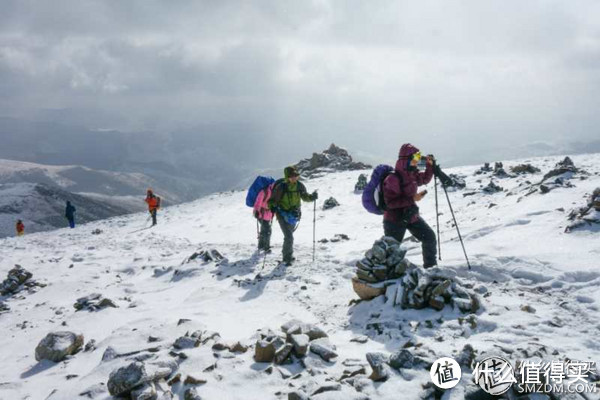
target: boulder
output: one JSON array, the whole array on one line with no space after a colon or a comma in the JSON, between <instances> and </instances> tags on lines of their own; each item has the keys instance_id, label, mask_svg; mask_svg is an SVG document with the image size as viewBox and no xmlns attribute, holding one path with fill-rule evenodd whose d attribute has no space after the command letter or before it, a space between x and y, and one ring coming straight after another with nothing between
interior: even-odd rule
<instances>
[{"instance_id":1,"label":"boulder","mask_svg":"<svg viewBox=\"0 0 600 400\"><path fill-rule=\"evenodd\" d=\"M190 337L188 336L184 336L177 338L173 345L173 347L179 350L194 348L199 346L201 341L199 339Z\"/></svg>"},{"instance_id":2,"label":"boulder","mask_svg":"<svg viewBox=\"0 0 600 400\"><path fill-rule=\"evenodd\" d=\"M291 343L286 343L286 344L282 346L275 351L274 360L275 364L279 365L284 363L287 361L291 354L292 350L294 347Z\"/></svg>"},{"instance_id":3,"label":"boulder","mask_svg":"<svg viewBox=\"0 0 600 400\"><path fill-rule=\"evenodd\" d=\"M275 357L275 353L276 349L273 343L269 341L263 339L256 342L254 360L257 362L265 362L269 363L273 361Z\"/></svg>"},{"instance_id":4,"label":"boulder","mask_svg":"<svg viewBox=\"0 0 600 400\"><path fill-rule=\"evenodd\" d=\"M140 362L134 362L125 367L120 368L114 371L110 374L107 386L109 393L113 396L120 396L128 394L135 388L144 384L151 380L147 373L144 363Z\"/></svg>"},{"instance_id":5,"label":"boulder","mask_svg":"<svg viewBox=\"0 0 600 400\"><path fill-rule=\"evenodd\" d=\"M391 355L389 360L389 364L392 368L397 369L409 369L413 368L415 361L413 354L409 351L405 349L402 349Z\"/></svg>"},{"instance_id":6,"label":"boulder","mask_svg":"<svg viewBox=\"0 0 600 400\"><path fill-rule=\"evenodd\" d=\"M290 341L293 346L293 350L295 355L299 357L303 357L307 354L309 347L310 339L308 335L304 334L295 334L290 336Z\"/></svg>"},{"instance_id":7,"label":"boulder","mask_svg":"<svg viewBox=\"0 0 600 400\"><path fill-rule=\"evenodd\" d=\"M353 288L356 294L363 300L369 300L384 294L386 290L385 286L378 284L370 284L353 276L352 281Z\"/></svg>"},{"instance_id":8,"label":"boulder","mask_svg":"<svg viewBox=\"0 0 600 400\"><path fill-rule=\"evenodd\" d=\"M103 309L107 307L118 308L112 300L105 298L99 293L95 293L90 295L77 299L73 307L78 311L84 310L91 311L97 311Z\"/></svg>"},{"instance_id":9,"label":"boulder","mask_svg":"<svg viewBox=\"0 0 600 400\"><path fill-rule=\"evenodd\" d=\"M131 391L131 400L155 400L157 396L155 385L151 382L150 382L142 385L142 386Z\"/></svg>"},{"instance_id":10,"label":"boulder","mask_svg":"<svg viewBox=\"0 0 600 400\"><path fill-rule=\"evenodd\" d=\"M323 210L328 210L336 207L340 205L338 201L335 198L331 197L327 199L326 199L323 205Z\"/></svg>"},{"instance_id":11,"label":"boulder","mask_svg":"<svg viewBox=\"0 0 600 400\"><path fill-rule=\"evenodd\" d=\"M329 362L338 356L335 350L335 346L331 344L327 338L322 338L311 341L310 346L310 352L318 355L325 361Z\"/></svg>"},{"instance_id":12,"label":"boulder","mask_svg":"<svg viewBox=\"0 0 600 400\"><path fill-rule=\"evenodd\" d=\"M62 331L50 333L39 343L35 350L35 357L37 361L46 360L57 362L64 360L68 356L75 354L82 348L84 341L83 335L78 335L72 332Z\"/></svg>"},{"instance_id":13,"label":"boulder","mask_svg":"<svg viewBox=\"0 0 600 400\"><path fill-rule=\"evenodd\" d=\"M367 353L366 358L373 371L370 377L373 381L384 381L388 379L389 373L386 367L388 360L387 356L381 353Z\"/></svg>"},{"instance_id":14,"label":"boulder","mask_svg":"<svg viewBox=\"0 0 600 400\"><path fill-rule=\"evenodd\" d=\"M195 388L188 388L184 393L184 400L202 400L201 396L198 394Z\"/></svg>"}]
</instances>

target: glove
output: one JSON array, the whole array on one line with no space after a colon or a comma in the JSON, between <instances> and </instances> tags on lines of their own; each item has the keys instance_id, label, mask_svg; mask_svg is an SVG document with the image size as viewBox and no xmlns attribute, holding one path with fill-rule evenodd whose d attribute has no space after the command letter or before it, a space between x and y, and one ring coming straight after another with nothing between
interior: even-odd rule
<instances>
[{"instance_id":1,"label":"glove","mask_svg":"<svg viewBox=\"0 0 600 400\"><path fill-rule=\"evenodd\" d=\"M311 196L313 201L314 201L318 199L318 195L317 191L314 191Z\"/></svg>"}]
</instances>

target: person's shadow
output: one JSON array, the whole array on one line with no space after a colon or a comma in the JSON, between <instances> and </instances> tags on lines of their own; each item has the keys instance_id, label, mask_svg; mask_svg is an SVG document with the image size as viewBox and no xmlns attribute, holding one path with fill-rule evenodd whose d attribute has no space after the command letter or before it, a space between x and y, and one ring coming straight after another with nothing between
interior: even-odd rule
<instances>
[{"instance_id":1,"label":"person's shadow","mask_svg":"<svg viewBox=\"0 0 600 400\"><path fill-rule=\"evenodd\" d=\"M271 270L268 274L264 275L262 273L258 273L252 280L248 280L244 281L244 286L248 287L248 290L245 295L240 298L240 301L249 301L261 296L269 281L284 279L286 270L287 270L287 265L283 263L279 263L275 268Z\"/></svg>"}]
</instances>

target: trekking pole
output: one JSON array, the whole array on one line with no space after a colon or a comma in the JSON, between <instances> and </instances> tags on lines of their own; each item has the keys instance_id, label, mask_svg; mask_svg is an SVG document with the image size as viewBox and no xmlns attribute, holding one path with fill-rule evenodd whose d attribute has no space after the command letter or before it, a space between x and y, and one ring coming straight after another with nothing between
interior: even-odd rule
<instances>
[{"instance_id":1,"label":"trekking pole","mask_svg":"<svg viewBox=\"0 0 600 400\"><path fill-rule=\"evenodd\" d=\"M441 255L441 239L440 237L439 212L438 191L437 188L437 177L438 176L434 175L434 187L435 197L436 219L437 235L438 247L438 257L440 261L442 260Z\"/></svg>"},{"instance_id":2,"label":"trekking pole","mask_svg":"<svg viewBox=\"0 0 600 400\"><path fill-rule=\"evenodd\" d=\"M461 234L459 228L458 223L457 223L449 197L448 193L444 184L441 185L444 190L447 200L454 222L462 247L468 266L469 270L471 270L471 267L467 254Z\"/></svg>"},{"instance_id":3,"label":"trekking pole","mask_svg":"<svg viewBox=\"0 0 600 400\"><path fill-rule=\"evenodd\" d=\"M313 218L313 264L315 260L316 242L316 200L314 201Z\"/></svg>"}]
</instances>

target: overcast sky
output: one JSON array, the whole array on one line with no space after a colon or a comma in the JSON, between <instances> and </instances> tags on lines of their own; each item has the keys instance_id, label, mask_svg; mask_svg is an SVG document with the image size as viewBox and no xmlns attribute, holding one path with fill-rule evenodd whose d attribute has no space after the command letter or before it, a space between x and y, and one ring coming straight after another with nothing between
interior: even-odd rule
<instances>
[{"instance_id":1,"label":"overcast sky","mask_svg":"<svg viewBox=\"0 0 600 400\"><path fill-rule=\"evenodd\" d=\"M453 160L497 148L508 148L538 141L589 140L599 138L600 56L600 3L596 1L426 1L244 1L60 0L54 1L0 0L0 116L59 119L95 128L168 132L204 126L232 126L265 142L265 161L303 156L332 142L384 158L395 157L398 147L405 141ZM229 139L225 128L223 135L224 143Z\"/></svg>"}]
</instances>

